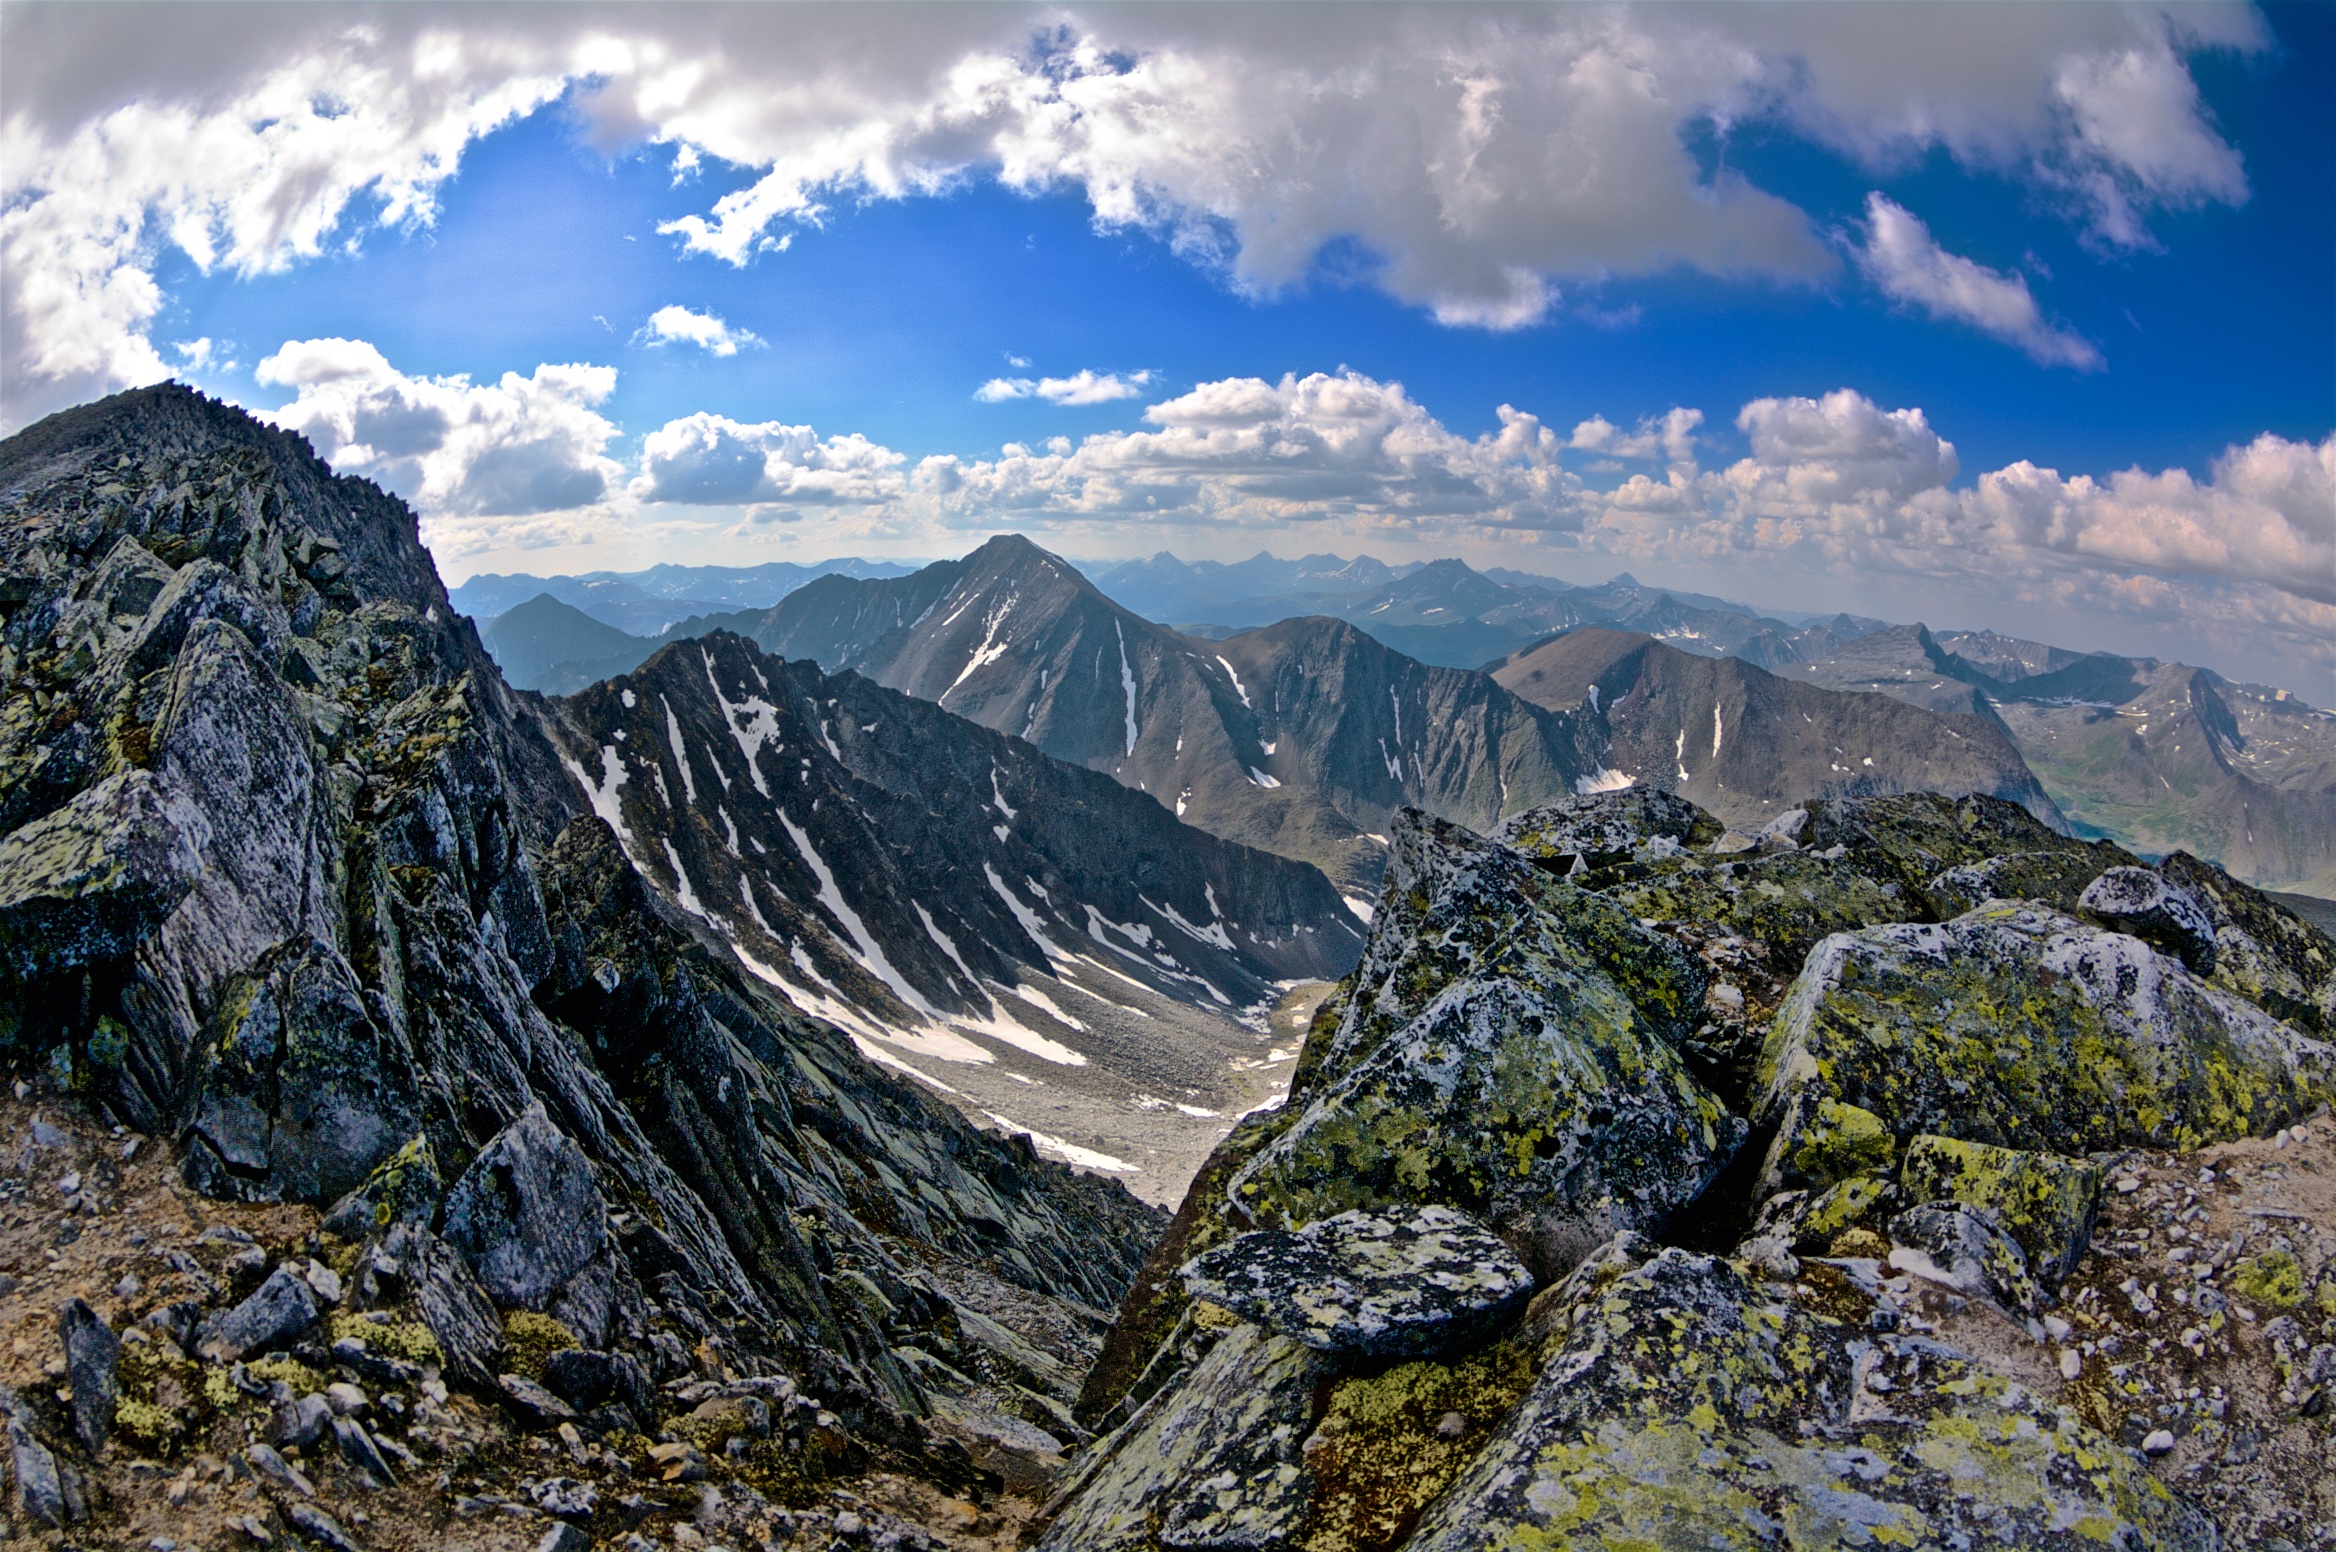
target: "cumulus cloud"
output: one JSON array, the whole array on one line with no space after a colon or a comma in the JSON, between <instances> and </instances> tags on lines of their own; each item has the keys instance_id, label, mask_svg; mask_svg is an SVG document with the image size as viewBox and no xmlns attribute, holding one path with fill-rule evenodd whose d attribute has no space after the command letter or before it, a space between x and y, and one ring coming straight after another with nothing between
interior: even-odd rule
<instances>
[{"instance_id":1,"label":"cumulus cloud","mask_svg":"<svg viewBox=\"0 0 2336 1552\"><path fill-rule=\"evenodd\" d=\"M337 337L288 342L256 365L260 382L293 388L294 400L266 417L305 436L338 471L371 477L433 516L521 516L585 507L604 499L624 473L603 451L618 429L594 409L615 390L616 369L582 364L542 364L527 378L508 371L495 384L473 384L467 376L417 377L400 372L371 343Z\"/></svg>"},{"instance_id":2,"label":"cumulus cloud","mask_svg":"<svg viewBox=\"0 0 2336 1552\"><path fill-rule=\"evenodd\" d=\"M902 455L856 434L820 439L810 427L769 422L748 424L701 412L669 423L644 437L640 474L629 489L641 501L702 505L867 506L899 501L907 492Z\"/></svg>"},{"instance_id":3,"label":"cumulus cloud","mask_svg":"<svg viewBox=\"0 0 2336 1552\"><path fill-rule=\"evenodd\" d=\"M1695 461L1696 430L1706 418L1700 409L1674 407L1662 417L1642 419L1633 433L1625 433L1599 414L1577 424L1566 445L1573 450L1596 452L1615 458L1650 459L1660 456L1673 465L1691 467Z\"/></svg>"},{"instance_id":4,"label":"cumulus cloud","mask_svg":"<svg viewBox=\"0 0 2336 1552\"><path fill-rule=\"evenodd\" d=\"M1877 191L1868 195L1865 241L1856 254L1860 268L1886 296L1917 306L1935 318L1968 324L2023 350L2038 363L2092 370L2103 364L2100 352L2079 334L2046 323L2023 275L1994 270L1944 250L1919 218Z\"/></svg>"},{"instance_id":5,"label":"cumulus cloud","mask_svg":"<svg viewBox=\"0 0 2336 1552\"><path fill-rule=\"evenodd\" d=\"M636 336L637 340L651 345L686 344L698 347L717 357L734 357L742 347L762 344L760 337L745 329L732 326L719 317L708 313L697 313L679 305L668 305L653 312Z\"/></svg>"},{"instance_id":6,"label":"cumulus cloud","mask_svg":"<svg viewBox=\"0 0 2336 1552\"><path fill-rule=\"evenodd\" d=\"M2245 199L2245 169L2201 106L2188 60L2200 48L2264 49L2269 38L2251 10L2085 6L2001 7L1981 30L1956 7L1486 8L937 8L904 29L895 10L704 11L678 7L390 8L269 13L268 26L222 27L209 7L18 8L0 66L11 111L0 131L0 416L13 421L104 388L166 375L149 332L165 301L154 275L166 247L204 268L259 274L356 239L365 229L423 224L472 140L569 93L596 144L669 144L678 176L718 159L753 179L668 228L686 248L743 264L849 200L933 195L984 177L1018 190L1078 190L1102 227L1151 231L1246 293L1302 284L1331 246L1365 254L1374 284L1454 326L1513 329L1545 316L1563 285L1674 268L1793 282L1824 276L1836 263L1799 207L1699 158L1695 145L1765 123L1883 169L1940 149L1972 166L2023 173L2113 247L2145 244L2152 210Z\"/></svg>"},{"instance_id":7,"label":"cumulus cloud","mask_svg":"<svg viewBox=\"0 0 2336 1552\"><path fill-rule=\"evenodd\" d=\"M1075 407L1095 405L1138 397L1154 377L1149 370L1125 374L1099 374L1086 368L1069 377L1032 379L1022 377L989 379L973 395L979 402L994 403L1036 397L1055 404Z\"/></svg>"}]
</instances>

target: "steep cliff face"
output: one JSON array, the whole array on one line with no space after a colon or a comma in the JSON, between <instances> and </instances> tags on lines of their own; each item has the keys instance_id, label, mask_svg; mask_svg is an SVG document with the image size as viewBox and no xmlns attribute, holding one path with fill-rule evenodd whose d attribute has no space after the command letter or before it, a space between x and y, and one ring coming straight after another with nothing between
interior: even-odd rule
<instances>
[{"instance_id":1,"label":"steep cliff face","mask_svg":"<svg viewBox=\"0 0 2336 1552\"><path fill-rule=\"evenodd\" d=\"M2336 1054L2327 1038L2336 944L2220 871L2183 857L2151 870L2111 845L2075 842L2003 799L1919 794L1806 803L1749 846L1675 794L1587 796L1513 817L1487 838L1413 811L1397 818L1390 870L1361 965L1317 1015L1288 1105L1245 1122L1211 1160L1130 1292L1082 1395L1081 1416L1107 1433L1083 1456L1038 1545L1050 1552L1669 1546L2009 1545L2057 1549L2325 1543L2328 1389L2336 1377L2336 1205L2322 1182Z\"/></svg>"},{"instance_id":2,"label":"steep cliff face","mask_svg":"<svg viewBox=\"0 0 2336 1552\"><path fill-rule=\"evenodd\" d=\"M14 1067L175 1148L188 1183L214 1199L317 1207L327 1236L307 1250L342 1263L347 1311L374 1304L427 1328L447 1381L486 1387L531 1369L544 1332L652 1379L720 1386L790 1375L872 1444L933 1461L944 1413L1061 1423L1062 1363L1029 1363L977 1389L954 1286L1010 1286L1067 1310L1112 1301L1152 1234L1156 1214L1120 1191L974 1128L949 1107L868 1065L839 1032L802 1016L643 880L540 730L541 711L505 690L467 621L452 613L403 503L326 470L299 441L175 386L134 392L41 423L0 447L0 1038ZM655 1434L677 1398L644 1383L595 1426ZM228 1291L215 1281L171 1330L189 1362L238 1344L196 1341ZM185 1423L230 1422L241 1393L197 1388Z\"/></svg>"}]
</instances>

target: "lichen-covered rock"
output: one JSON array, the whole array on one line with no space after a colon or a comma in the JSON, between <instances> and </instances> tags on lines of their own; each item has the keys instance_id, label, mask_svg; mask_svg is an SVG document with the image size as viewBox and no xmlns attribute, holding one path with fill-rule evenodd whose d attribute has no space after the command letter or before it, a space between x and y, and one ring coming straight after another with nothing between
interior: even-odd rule
<instances>
[{"instance_id":1,"label":"lichen-covered rock","mask_svg":"<svg viewBox=\"0 0 2336 1552\"><path fill-rule=\"evenodd\" d=\"M2210 976L2215 966L2216 940L2213 921L2197 897L2148 867L2124 866L2108 869L2083 890L2078 907L2113 929L2141 938L2178 957L2195 975Z\"/></svg>"},{"instance_id":2,"label":"lichen-covered rock","mask_svg":"<svg viewBox=\"0 0 2336 1552\"><path fill-rule=\"evenodd\" d=\"M1448 1208L1428 1206L1397 1214L1344 1213L1297 1230L1250 1233L1195 1258L1182 1272L1187 1292L1318 1351L1380 1357L1425 1357L1480 1338L1520 1311L1534 1287L1532 1275L1504 1243L1481 1224Z\"/></svg>"},{"instance_id":3,"label":"lichen-covered rock","mask_svg":"<svg viewBox=\"0 0 2336 1552\"><path fill-rule=\"evenodd\" d=\"M477 1387L491 1387L503 1341L503 1327L494 1306L460 1255L418 1223L396 1222L374 1253L386 1266L395 1291L411 1299L444 1356L449 1372L462 1382Z\"/></svg>"},{"instance_id":4,"label":"lichen-covered rock","mask_svg":"<svg viewBox=\"0 0 2336 1552\"><path fill-rule=\"evenodd\" d=\"M1800 1255L1829 1253L1841 1235L1853 1228L1869 1227L1881 1220L1903 1200L1897 1185L1881 1174L1855 1174L1820 1191L1790 1190L1775 1194L1762 1203L1748 1240L1773 1240Z\"/></svg>"},{"instance_id":5,"label":"lichen-covered rock","mask_svg":"<svg viewBox=\"0 0 2336 1552\"><path fill-rule=\"evenodd\" d=\"M1694 1196L1735 1150L1744 1126L1691 1075L1674 1043L1702 986L1691 960L1607 902L1538 872L1514 852L1413 812L1397 824L1388 892L1352 996L1296 1118L1230 1179L1226 1200L1257 1227L1296 1227L1346 1211L1434 1203L1483 1217L1544 1277L1557 1274L1618 1229L1656 1224Z\"/></svg>"},{"instance_id":6,"label":"lichen-covered rock","mask_svg":"<svg viewBox=\"0 0 2336 1552\"><path fill-rule=\"evenodd\" d=\"M1720 822L1687 799L1657 788L1636 785L1623 791L1571 797L1509 816L1487 836L1565 874L1578 865L1587 871L1646 854L1672 854L1681 848L1707 846L1723 832Z\"/></svg>"},{"instance_id":7,"label":"lichen-covered rock","mask_svg":"<svg viewBox=\"0 0 2336 1552\"><path fill-rule=\"evenodd\" d=\"M1763 1057L1762 1112L1779 1126L1766 1163L1765 1186L1826 1185L1872 1164L1845 1158L1836 1141L1846 1106L1865 1113L1895 1142L1922 1133L2072 1154L2136 1145L2179 1147L2273 1131L2321 1104L2336 1076L2336 1050L2189 973L2135 938L2099 929L2041 907L2000 902L1944 924L1879 927L1828 938L1812 955L1775 1019Z\"/></svg>"},{"instance_id":8,"label":"lichen-covered rock","mask_svg":"<svg viewBox=\"0 0 2336 1552\"><path fill-rule=\"evenodd\" d=\"M1888 1228L1890 1266L1973 1297L1988 1299L2009 1311L2032 1315L2043 1302L2020 1246L1989 1218L1948 1201L1911 1209L1890 1219Z\"/></svg>"},{"instance_id":9,"label":"lichen-covered rock","mask_svg":"<svg viewBox=\"0 0 2336 1552\"><path fill-rule=\"evenodd\" d=\"M2159 864L2158 873L2196 898L2214 926L2216 955L2213 983L2257 1003L2276 1016L2293 1022L2323 1037L2336 1037L2336 941L2280 904L2216 866L2177 851Z\"/></svg>"},{"instance_id":10,"label":"lichen-covered rock","mask_svg":"<svg viewBox=\"0 0 2336 1552\"><path fill-rule=\"evenodd\" d=\"M1316 1391L1330 1371L1329 1360L1297 1342L1246 1324L1227 1331L1186 1378L1145 1405L1119 1431L1091 1447L1057 1517L1036 1546L1040 1552L1150 1552L1154 1546L1179 1549L1264 1549L1287 1547L1303 1521L1312 1485L1300 1449L1312 1425Z\"/></svg>"},{"instance_id":11,"label":"lichen-covered rock","mask_svg":"<svg viewBox=\"0 0 2336 1552\"><path fill-rule=\"evenodd\" d=\"M2064 848L2015 852L1949 868L1931 878L1922 892L1941 918L1955 917L1996 899L2037 901L2065 911L2074 909L2089 885L2101 874L2102 859L2089 850Z\"/></svg>"},{"instance_id":12,"label":"lichen-covered rock","mask_svg":"<svg viewBox=\"0 0 2336 1552\"><path fill-rule=\"evenodd\" d=\"M59 808L0 839L0 974L17 980L123 955L173 911L195 882L210 829L201 811L173 781L136 768L108 777Z\"/></svg>"},{"instance_id":13,"label":"lichen-covered rock","mask_svg":"<svg viewBox=\"0 0 2336 1552\"><path fill-rule=\"evenodd\" d=\"M1985 1216L2020 1246L2029 1271L2049 1289L2055 1289L2075 1268L2088 1245L2105 1173L2099 1162L1922 1134L1906 1145L1900 1168L1900 1182L1906 1199L1917 1204L1951 1201Z\"/></svg>"},{"instance_id":14,"label":"lichen-covered rock","mask_svg":"<svg viewBox=\"0 0 2336 1552\"><path fill-rule=\"evenodd\" d=\"M552 1123L539 1100L497 1135L456 1182L446 1201L443 1238L466 1257L483 1288L500 1303L539 1311L599 1253L606 1240L606 1212L588 1157Z\"/></svg>"},{"instance_id":15,"label":"lichen-covered rock","mask_svg":"<svg viewBox=\"0 0 2336 1552\"><path fill-rule=\"evenodd\" d=\"M1404 1543L1408 1552L1489 1552L1493 1548L2015 1546L2034 1552L2089 1552L2102 1546L2202 1552L2216 1543L2212 1527L2109 1439L2020 1385L1924 1338L1868 1330L1802 1306L1794 1292L1749 1284L1724 1262L1672 1249L1609 1280L1588 1280L1567 1314L1568 1331L1531 1392Z\"/></svg>"}]
</instances>

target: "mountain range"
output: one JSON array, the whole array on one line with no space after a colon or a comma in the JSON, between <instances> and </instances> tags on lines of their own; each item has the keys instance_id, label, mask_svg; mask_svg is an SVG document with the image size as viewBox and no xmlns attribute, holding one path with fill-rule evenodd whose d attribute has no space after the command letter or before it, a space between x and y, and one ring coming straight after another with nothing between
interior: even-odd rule
<instances>
[{"instance_id":1,"label":"mountain range","mask_svg":"<svg viewBox=\"0 0 2336 1552\"><path fill-rule=\"evenodd\" d=\"M1097 569L1093 585L1057 558L1052 585L1089 587L1079 616L1100 633L1108 604L1115 634L1088 657L1090 696L1077 717L1053 704L1077 688L1017 670L1028 621L984 637L985 610L917 622L930 596L1006 582L1001 561L946 563L869 591L838 575L771 608L726 611L676 623L676 634L733 628L782 653L860 667L886 683L948 703L1003 731L1029 732L1061 757L1116 772L1218 833L1318 863L1349 886L1367 891L1390 802L1410 800L1466 824L1612 771L1692 790L1729 822L1756 824L1799 795L1944 788L1998 792L2151 856L2182 849L2217 858L2263 887L2336 897L2336 719L2284 692L2233 683L2203 668L2066 649L1983 631L1937 632L1856 615L1782 616L1713 597L1646 587L1627 575L1586 587L1515 571L1478 572L1455 560L1392 567L1369 557L1186 563L1166 554ZM1286 740L1252 728L1254 706L1217 714L1227 683L1211 679L1211 659L1252 679L1298 636L1367 681L1394 671L1372 642L1424 668L1483 668L1527 706L1504 703L1468 736L1504 744L1499 760L1425 749L1408 782L1371 776L1378 740L1397 731L1350 706L1339 738L1300 723ZM1579 727L1589 686L1627 653L1614 638L1626 634L1704 661L1732 660L1810 687L1887 697L1949 720L1905 723L1877 708L1806 700L1768 743L1756 731L1791 702L1793 692L1726 668L1665 667L1633 704L1636 727ZM1139 734L1172 727L1166 758L1144 738L1113 753L1112 657L1123 638L1144 700L1155 664L1196 662L1219 733L1139 720ZM607 643L580 621L524 618L489 634L519 683L564 690L650 647ZM1709 747L1709 728L1687 729L1733 694L1736 708L1719 708L1730 773L1697 774L1692 750ZM1512 666L1567 631L1585 639L1525 666ZM1349 633L1282 628L1303 618L1349 624ZM1783 762L1764 777L1749 763L1756 749ZM1292 791L1261 799L1259 775ZM1637 669L1669 662L1652 652L1630 658Z\"/></svg>"},{"instance_id":2,"label":"mountain range","mask_svg":"<svg viewBox=\"0 0 2336 1552\"><path fill-rule=\"evenodd\" d=\"M765 607L816 577L832 573L862 577L894 576L916 568L908 563L844 558L816 563L771 562L747 567L660 565L627 574L604 571L571 576L538 577L525 574L480 574L449 591L454 607L487 627L496 617L545 593L602 623L634 635L657 637L676 622L694 615L744 607Z\"/></svg>"}]
</instances>

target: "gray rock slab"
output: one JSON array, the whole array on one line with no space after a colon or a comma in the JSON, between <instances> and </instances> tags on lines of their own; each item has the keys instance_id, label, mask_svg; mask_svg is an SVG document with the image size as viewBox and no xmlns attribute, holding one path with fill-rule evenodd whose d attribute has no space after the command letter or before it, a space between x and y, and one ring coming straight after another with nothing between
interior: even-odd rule
<instances>
[{"instance_id":1,"label":"gray rock slab","mask_svg":"<svg viewBox=\"0 0 2336 1552\"><path fill-rule=\"evenodd\" d=\"M1297 1231L1263 1231L1244 1235L1193 1260L1180 1273L1188 1292L1318 1351L1382 1357L1425 1357L1471 1342L1520 1312L1534 1290L1533 1276L1516 1254L1484 1224L1451 1208L1430 1205L1405 1212L1340 1214Z\"/></svg>"}]
</instances>

